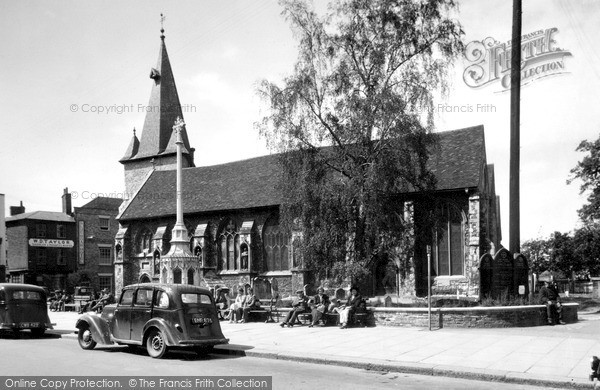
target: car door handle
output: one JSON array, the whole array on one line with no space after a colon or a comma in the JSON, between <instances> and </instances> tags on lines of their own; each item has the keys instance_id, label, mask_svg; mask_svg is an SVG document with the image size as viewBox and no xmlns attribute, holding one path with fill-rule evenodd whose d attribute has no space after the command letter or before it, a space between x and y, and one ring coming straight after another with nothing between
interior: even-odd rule
<instances>
[{"instance_id":1,"label":"car door handle","mask_svg":"<svg viewBox=\"0 0 600 390\"><path fill-rule=\"evenodd\" d=\"M151 313L151 310L145 310L145 313Z\"/></svg>"}]
</instances>

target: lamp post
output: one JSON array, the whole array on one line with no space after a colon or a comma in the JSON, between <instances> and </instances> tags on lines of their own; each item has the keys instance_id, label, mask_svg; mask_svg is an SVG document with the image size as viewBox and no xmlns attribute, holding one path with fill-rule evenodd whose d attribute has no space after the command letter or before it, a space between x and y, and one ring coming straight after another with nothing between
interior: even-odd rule
<instances>
[{"instance_id":1,"label":"lamp post","mask_svg":"<svg viewBox=\"0 0 600 390\"><path fill-rule=\"evenodd\" d=\"M429 244L427 247L428 274L427 282L428 294L428 318L429 330L430 332L432 327L431 324L431 247Z\"/></svg>"}]
</instances>

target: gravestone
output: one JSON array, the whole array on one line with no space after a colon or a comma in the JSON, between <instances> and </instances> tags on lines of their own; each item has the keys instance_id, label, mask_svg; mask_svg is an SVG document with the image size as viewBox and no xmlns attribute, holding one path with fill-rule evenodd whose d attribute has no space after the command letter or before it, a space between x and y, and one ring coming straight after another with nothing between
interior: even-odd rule
<instances>
[{"instance_id":1,"label":"gravestone","mask_svg":"<svg viewBox=\"0 0 600 390\"><path fill-rule=\"evenodd\" d=\"M514 255L505 248L501 248L493 257L489 254L483 255L480 260L480 298L490 297L496 299L500 298L504 293L509 297L519 296L519 286L524 286L524 296L529 295L528 276L529 267L526 258L521 254Z\"/></svg>"},{"instance_id":2,"label":"gravestone","mask_svg":"<svg viewBox=\"0 0 600 390\"><path fill-rule=\"evenodd\" d=\"M529 269L527 261L524 255L520 254L515 254L514 267L513 282L515 289L515 294L521 295L528 296L529 292ZM520 286L524 286L524 293L520 294L518 290Z\"/></svg>"},{"instance_id":3,"label":"gravestone","mask_svg":"<svg viewBox=\"0 0 600 390\"><path fill-rule=\"evenodd\" d=\"M513 293L514 289L513 281L514 265L511 252L504 248L502 248L495 254L493 264L492 296L498 297L505 292L509 294Z\"/></svg>"},{"instance_id":4,"label":"gravestone","mask_svg":"<svg viewBox=\"0 0 600 390\"><path fill-rule=\"evenodd\" d=\"M487 253L481 257L480 264L480 293L481 297L486 297L491 296L492 291L493 271L493 258L491 254Z\"/></svg>"}]
</instances>

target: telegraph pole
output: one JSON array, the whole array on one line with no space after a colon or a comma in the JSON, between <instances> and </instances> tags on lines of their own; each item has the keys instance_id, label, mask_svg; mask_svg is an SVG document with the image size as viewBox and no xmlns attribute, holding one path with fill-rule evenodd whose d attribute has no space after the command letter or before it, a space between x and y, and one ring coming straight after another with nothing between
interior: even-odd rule
<instances>
[{"instance_id":1,"label":"telegraph pole","mask_svg":"<svg viewBox=\"0 0 600 390\"><path fill-rule=\"evenodd\" d=\"M511 57L511 94L510 117L510 168L509 191L509 250L513 253L520 253L520 95L521 73L521 34L522 0L513 0L513 15Z\"/></svg>"}]
</instances>

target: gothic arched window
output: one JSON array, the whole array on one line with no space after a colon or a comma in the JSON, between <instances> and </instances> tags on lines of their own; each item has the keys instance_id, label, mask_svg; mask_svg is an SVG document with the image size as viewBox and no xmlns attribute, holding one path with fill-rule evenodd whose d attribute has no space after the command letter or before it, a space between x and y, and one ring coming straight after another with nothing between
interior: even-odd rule
<instances>
[{"instance_id":1,"label":"gothic arched window","mask_svg":"<svg viewBox=\"0 0 600 390\"><path fill-rule=\"evenodd\" d=\"M219 255L220 261L219 268L222 270L239 270L239 255L240 239L238 230L235 224L231 221L223 228L223 229L219 235L218 247L220 252Z\"/></svg>"},{"instance_id":2,"label":"gothic arched window","mask_svg":"<svg viewBox=\"0 0 600 390\"><path fill-rule=\"evenodd\" d=\"M146 227L141 230L141 231L138 235L137 245L138 251L139 253L144 252L149 253L151 248L151 244L153 235L152 231L148 228Z\"/></svg>"},{"instance_id":3,"label":"gothic arched window","mask_svg":"<svg viewBox=\"0 0 600 390\"><path fill-rule=\"evenodd\" d=\"M194 285L194 269L189 269L187 272L187 283L190 285Z\"/></svg>"},{"instance_id":4,"label":"gothic arched window","mask_svg":"<svg viewBox=\"0 0 600 390\"><path fill-rule=\"evenodd\" d=\"M281 229L277 218L271 218L266 223L263 233L264 253L266 261L267 271L284 271L290 269L289 258L289 249L290 235Z\"/></svg>"},{"instance_id":5,"label":"gothic arched window","mask_svg":"<svg viewBox=\"0 0 600 390\"><path fill-rule=\"evenodd\" d=\"M176 284L181 284L182 282L182 270L178 267L173 270L173 283Z\"/></svg>"},{"instance_id":6,"label":"gothic arched window","mask_svg":"<svg viewBox=\"0 0 600 390\"><path fill-rule=\"evenodd\" d=\"M448 202L442 205L438 210L436 214L437 218L437 228L434 233L435 244L434 242L433 262L437 276L464 275L464 225L466 218L464 212L455 205Z\"/></svg>"}]
</instances>

